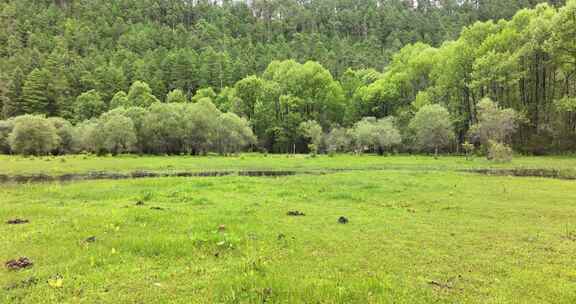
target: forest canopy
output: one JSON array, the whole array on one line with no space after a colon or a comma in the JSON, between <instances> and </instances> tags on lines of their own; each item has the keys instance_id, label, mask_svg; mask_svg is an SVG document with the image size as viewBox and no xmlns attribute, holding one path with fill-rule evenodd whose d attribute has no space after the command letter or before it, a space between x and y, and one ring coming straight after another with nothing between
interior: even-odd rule
<instances>
[{"instance_id":1,"label":"forest canopy","mask_svg":"<svg viewBox=\"0 0 576 304\"><path fill-rule=\"evenodd\" d=\"M55 132L70 128L85 135L93 128L113 132L120 128L132 134L111 134L111 140L98 139L75 145L93 152L200 153L211 149L225 154L247 146L271 152L367 150L434 150L457 151L466 142L486 147L491 142L510 145L520 152L538 154L576 151L576 1L416 1L389 0L231 1L122 0L118 1L21 1L0 2L0 104L4 121L0 121L0 148L8 152L11 141L18 151L57 153L58 142L48 138L42 147L16 145L14 132L47 124L38 115L65 118L70 125L52 123ZM422 110L442 116L442 143L423 143L417 125L426 118ZM492 139L477 134L503 134L502 130L478 132L488 126L506 128L506 136ZM160 119L163 130L146 130ZM223 135L236 140L225 145ZM81 143L91 136L75 136Z\"/></svg>"}]
</instances>

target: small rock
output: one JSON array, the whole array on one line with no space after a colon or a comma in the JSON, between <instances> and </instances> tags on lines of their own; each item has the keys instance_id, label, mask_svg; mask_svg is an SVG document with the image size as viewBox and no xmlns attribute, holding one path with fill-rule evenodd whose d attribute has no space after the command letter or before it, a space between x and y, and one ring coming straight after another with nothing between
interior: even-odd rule
<instances>
[{"instance_id":1,"label":"small rock","mask_svg":"<svg viewBox=\"0 0 576 304\"><path fill-rule=\"evenodd\" d=\"M18 270L26 268L31 267L33 264L29 258L25 257L21 257L19 258L20 259L7 261L5 264L8 269L13 270Z\"/></svg>"},{"instance_id":2,"label":"small rock","mask_svg":"<svg viewBox=\"0 0 576 304\"><path fill-rule=\"evenodd\" d=\"M16 218L17 219L8 220L6 223L10 225L24 224L29 223L29 220Z\"/></svg>"},{"instance_id":3,"label":"small rock","mask_svg":"<svg viewBox=\"0 0 576 304\"><path fill-rule=\"evenodd\" d=\"M347 218L343 216L341 216L338 220L339 223L342 224L347 224L349 222L348 218Z\"/></svg>"},{"instance_id":4,"label":"small rock","mask_svg":"<svg viewBox=\"0 0 576 304\"><path fill-rule=\"evenodd\" d=\"M293 210L295 211L288 211L287 214L289 216L305 216L305 214L304 213L297 210Z\"/></svg>"}]
</instances>

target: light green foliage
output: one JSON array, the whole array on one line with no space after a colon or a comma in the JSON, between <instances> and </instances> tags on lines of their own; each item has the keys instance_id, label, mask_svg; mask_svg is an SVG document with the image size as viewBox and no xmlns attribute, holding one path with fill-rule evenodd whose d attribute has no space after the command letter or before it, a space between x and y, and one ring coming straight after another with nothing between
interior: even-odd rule
<instances>
[{"instance_id":1,"label":"light green foliage","mask_svg":"<svg viewBox=\"0 0 576 304\"><path fill-rule=\"evenodd\" d=\"M464 150L465 156L466 154L466 159L470 159L470 155L474 152L475 146L471 143L467 141L461 145L463 150Z\"/></svg>"},{"instance_id":2,"label":"light green foliage","mask_svg":"<svg viewBox=\"0 0 576 304\"><path fill-rule=\"evenodd\" d=\"M254 118L256 110L256 104L262 103L268 99L265 80L253 75L245 78L237 82L235 85L236 94L239 98L238 103L234 104L234 112L250 119Z\"/></svg>"},{"instance_id":3,"label":"light green foliage","mask_svg":"<svg viewBox=\"0 0 576 304\"><path fill-rule=\"evenodd\" d=\"M179 89L175 89L175 90L170 91L166 97L166 102L169 103L184 103L188 101L183 91Z\"/></svg>"},{"instance_id":4,"label":"light green foliage","mask_svg":"<svg viewBox=\"0 0 576 304\"><path fill-rule=\"evenodd\" d=\"M99 152L100 143L99 142L99 134L100 132L98 120L94 119L81 122L74 126L73 133L73 146L74 152Z\"/></svg>"},{"instance_id":5,"label":"light green foliage","mask_svg":"<svg viewBox=\"0 0 576 304\"><path fill-rule=\"evenodd\" d=\"M23 115L14 119L14 126L9 138L10 148L15 153L26 155L46 155L58 147L59 143L59 138L54 124L43 116L35 115Z\"/></svg>"},{"instance_id":6,"label":"light green foliage","mask_svg":"<svg viewBox=\"0 0 576 304\"><path fill-rule=\"evenodd\" d=\"M95 90L91 90L81 94L76 98L75 107L75 116L79 121L90 119L99 116L106 111L106 105L103 101L99 93Z\"/></svg>"},{"instance_id":7,"label":"light green foliage","mask_svg":"<svg viewBox=\"0 0 576 304\"><path fill-rule=\"evenodd\" d=\"M214 141L220 154L226 155L234 152L238 152L247 145L256 144L256 139L246 119L240 117L233 113L223 113L218 118L216 126L216 133Z\"/></svg>"},{"instance_id":8,"label":"light green foliage","mask_svg":"<svg viewBox=\"0 0 576 304\"><path fill-rule=\"evenodd\" d=\"M216 99L217 95L214 90L213 88L209 87L210 88L205 88L198 90L191 100L194 104L195 103L204 98L208 98L211 100L212 100Z\"/></svg>"},{"instance_id":9,"label":"light green foliage","mask_svg":"<svg viewBox=\"0 0 576 304\"><path fill-rule=\"evenodd\" d=\"M182 139L185 133L186 124L191 122L187 121L184 110L185 105L178 103L154 103L149 109L143 119L142 126L144 145L149 152L162 154L166 153L173 154L182 150Z\"/></svg>"},{"instance_id":10,"label":"light green foliage","mask_svg":"<svg viewBox=\"0 0 576 304\"><path fill-rule=\"evenodd\" d=\"M195 154L205 154L213 147L216 136L216 132L218 125L218 117L222 114L211 101L209 98L202 98L195 103L190 105L185 108L185 113L186 121L185 130L183 141L186 146L186 151Z\"/></svg>"},{"instance_id":11,"label":"light green foliage","mask_svg":"<svg viewBox=\"0 0 576 304\"><path fill-rule=\"evenodd\" d=\"M300 125L300 131L303 137L310 141L309 149L313 154L317 154L321 146L324 134L321 126L315 121L311 120L311 121L302 122Z\"/></svg>"},{"instance_id":12,"label":"light green foliage","mask_svg":"<svg viewBox=\"0 0 576 304\"><path fill-rule=\"evenodd\" d=\"M230 111L234 112L235 107L243 101L237 96L235 87L224 87L220 92L213 101L217 108L222 111Z\"/></svg>"},{"instance_id":13,"label":"light green foliage","mask_svg":"<svg viewBox=\"0 0 576 304\"><path fill-rule=\"evenodd\" d=\"M489 141L493 141L503 143L510 140L510 136L515 132L519 118L517 113L512 109L502 109L498 107L499 106L487 97L479 102L477 106L478 112L478 123L472 126L470 132L472 137L476 139L484 145L488 145Z\"/></svg>"},{"instance_id":14,"label":"light green foliage","mask_svg":"<svg viewBox=\"0 0 576 304\"><path fill-rule=\"evenodd\" d=\"M400 133L395 126L395 117L387 117L378 120L372 117L368 117L355 124L349 133L353 139L358 154L370 149L375 150L380 154L382 154L386 151L390 151L392 147L399 145L402 140Z\"/></svg>"},{"instance_id":15,"label":"light green foliage","mask_svg":"<svg viewBox=\"0 0 576 304\"><path fill-rule=\"evenodd\" d=\"M12 118L7 120L0 120L0 153L6 154L10 153L10 149L9 136L12 131L14 126L14 122Z\"/></svg>"},{"instance_id":16,"label":"light green foliage","mask_svg":"<svg viewBox=\"0 0 576 304\"><path fill-rule=\"evenodd\" d=\"M329 153L344 152L350 148L351 144L351 136L346 128L338 127L333 127L326 137L326 141L327 149Z\"/></svg>"},{"instance_id":17,"label":"light green foliage","mask_svg":"<svg viewBox=\"0 0 576 304\"><path fill-rule=\"evenodd\" d=\"M134 127L137 139L136 152L141 153L145 152L145 145L147 140L145 132L146 132L145 127L144 129L145 118L148 112L147 109L140 107L129 107L125 109L122 108L121 111L122 115L128 117L132 120Z\"/></svg>"},{"instance_id":18,"label":"light green foliage","mask_svg":"<svg viewBox=\"0 0 576 304\"><path fill-rule=\"evenodd\" d=\"M53 152L55 154L61 155L66 154L73 152L74 144L74 133L72 124L66 120L61 118L55 117L51 117L47 119L54 127L56 131L58 138L58 144L55 148Z\"/></svg>"},{"instance_id":19,"label":"light green foliage","mask_svg":"<svg viewBox=\"0 0 576 304\"><path fill-rule=\"evenodd\" d=\"M567 97L567 96L555 101L555 105L558 111L572 113L576 112L576 97Z\"/></svg>"},{"instance_id":20,"label":"light green foliage","mask_svg":"<svg viewBox=\"0 0 576 304\"><path fill-rule=\"evenodd\" d=\"M141 81L135 81L130 88L127 97L129 105L134 106L144 107L148 107L154 103L159 101L152 93L150 86L146 83Z\"/></svg>"},{"instance_id":21,"label":"light green foliage","mask_svg":"<svg viewBox=\"0 0 576 304\"><path fill-rule=\"evenodd\" d=\"M130 105L129 101L128 100L128 95L123 91L118 91L112 98L110 102L109 109L113 109L121 107L129 107Z\"/></svg>"},{"instance_id":22,"label":"light green foliage","mask_svg":"<svg viewBox=\"0 0 576 304\"><path fill-rule=\"evenodd\" d=\"M401 134L395 126L395 117L388 117L377 120L374 126L374 139L375 145L379 150L382 154L385 151L389 152L392 148L401 144L402 140Z\"/></svg>"},{"instance_id":23,"label":"light green foliage","mask_svg":"<svg viewBox=\"0 0 576 304\"><path fill-rule=\"evenodd\" d=\"M114 155L121 153L130 152L134 149L137 141L134 125L131 119L121 114L111 113L107 113L100 118L96 127L95 134L92 135L96 137L96 141L97 153L108 152Z\"/></svg>"},{"instance_id":24,"label":"light green foliage","mask_svg":"<svg viewBox=\"0 0 576 304\"><path fill-rule=\"evenodd\" d=\"M416 145L420 150L427 151L434 151L436 155L439 149L445 148L453 141L455 136L452 123L449 112L445 108L437 104L423 106L416 114L410 123L410 127L414 132Z\"/></svg>"},{"instance_id":25,"label":"light green foliage","mask_svg":"<svg viewBox=\"0 0 576 304\"><path fill-rule=\"evenodd\" d=\"M374 137L374 126L377 120L373 117L367 117L356 123L352 129L351 128L350 135L352 136L355 147L355 153L362 153L371 148L375 142Z\"/></svg>"},{"instance_id":26,"label":"light green foliage","mask_svg":"<svg viewBox=\"0 0 576 304\"><path fill-rule=\"evenodd\" d=\"M512 149L503 143L491 140L488 143L488 151L487 156L488 160L491 160L497 162L508 162L512 161L513 152Z\"/></svg>"}]
</instances>

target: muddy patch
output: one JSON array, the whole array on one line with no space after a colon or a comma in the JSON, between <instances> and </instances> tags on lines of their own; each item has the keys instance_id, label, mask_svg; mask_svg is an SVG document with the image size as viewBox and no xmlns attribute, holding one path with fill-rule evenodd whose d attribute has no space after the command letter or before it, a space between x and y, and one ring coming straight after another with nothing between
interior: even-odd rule
<instances>
[{"instance_id":1,"label":"muddy patch","mask_svg":"<svg viewBox=\"0 0 576 304\"><path fill-rule=\"evenodd\" d=\"M246 177L282 177L291 176L299 174L325 174L328 172L311 172L289 171L283 171L266 170L262 171L207 171L189 172L185 171L169 172L137 171L125 173L105 172L99 172L77 173L58 175L37 174L25 175L0 175L0 183L30 183L53 182L66 182L92 180L110 180L133 179L149 178L172 177L219 177L236 175Z\"/></svg>"},{"instance_id":2,"label":"muddy patch","mask_svg":"<svg viewBox=\"0 0 576 304\"><path fill-rule=\"evenodd\" d=\"M466 170L466 172L478 173L479 174L494 176L503 176L526 177L536 177L557 179L570 180L576 180L576 172L572 171L563 170L555 169L540 169L518 168L514 168L512 169L474 169Z\"/></svg>"}]
</instances>

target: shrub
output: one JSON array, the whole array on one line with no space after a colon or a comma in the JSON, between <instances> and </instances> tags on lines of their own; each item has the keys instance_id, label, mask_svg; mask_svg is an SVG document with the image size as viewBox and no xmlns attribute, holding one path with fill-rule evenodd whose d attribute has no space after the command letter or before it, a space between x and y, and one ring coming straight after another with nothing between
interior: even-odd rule
<instances>
[{"instance_id":1,"label":"shrub","mask_svg":"<svg viewBox=\"0 0 576 304\"><path fill-rule=\"evenodd\" d=\"M51 122L43 116L35 115L25 115L14 118L14 129L13 130L9 137L10 148L14 153L25 155L45 155L56 149L59 143L59 138L57 134L57 131L52 122Z\"/></svg>"},{"instance_id":2,"label":"shrub","mask_svg":"<svg viewBox=\"0 0 576 304\"><path fill-rule=\"evenodd\" d=\"M5 154L11 153L10 152L9 136L13 129L14 125L13 119L9 119L11 120L0 121L0 153Z\"/></svg>"},{"instance_id":3,"label":"shrub","mask_svg":"<svg viewBox=\"0 0 576 304\"><path fill-rule=\"evenodd\" d=\"M52 117L47 119L54 127L58 136L58 144L55 148L53 152L55 154L61 155L69 153L73 151L73 128L71 123L66 120L62 118L56 117Z\"/></svg>"},{"instance_id":4,"label":"shrub","mask_svg":"<svg viewBox=\"0 0 576 304\"><path fill-rule=\"evenodd\" d=\"M489 143L488 154L488 159L492 161L499 162L510 162L512 159L513 153L512 149L508 146L502 143L494 141L490 141Z\"/></svg>"},{"instance_id":5,"label":"shrub","mask_svg":"<svg viewBox=\"0 0 576 304\"><path fill-rule=\"evenodd\" d=\"M420 109L410 123L410 127L415 133L415 141L416 145L420 150L427 151L434 151L436 155L441 147L442 148L447 147L455 137L452 123L449 112L443 107L437 104L425 105Z\"/></svg>"},{"instance_id":6,"label":"shrub","mask_svg":"<svg viewBox=\"0 0 576 304\"><path fill-rule=\"evenodd\" d=\"M475 147L474 145L467 141L461 145L463 150L464 150L465 154L467 160L469 160L471 155L474 151Z\"/></svg>"}]
</instances>

